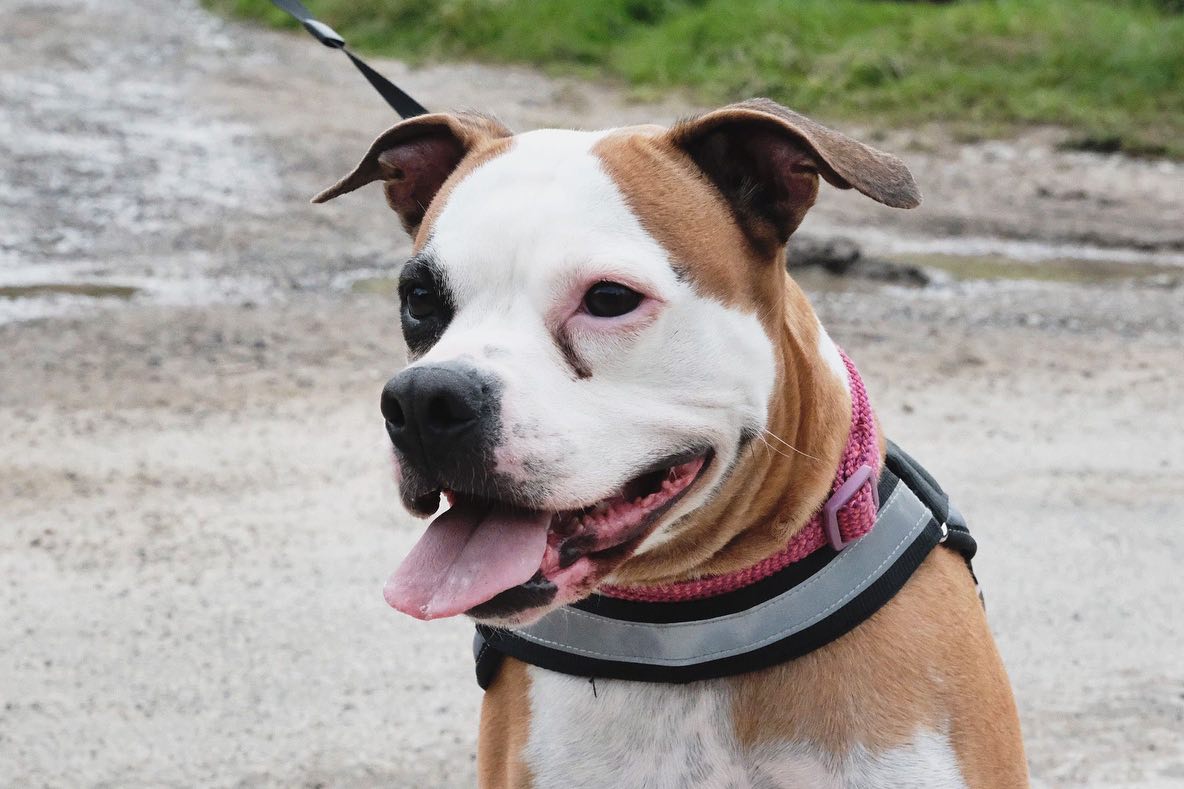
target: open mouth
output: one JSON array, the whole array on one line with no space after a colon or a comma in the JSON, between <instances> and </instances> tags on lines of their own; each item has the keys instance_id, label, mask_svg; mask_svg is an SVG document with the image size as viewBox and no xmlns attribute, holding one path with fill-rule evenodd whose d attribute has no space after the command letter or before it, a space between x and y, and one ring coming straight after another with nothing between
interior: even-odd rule
<instances>
[{"instance_id":1,"label":"open mouth","mask_svg":"<svg viewBox=\"0 0 1184 789\"><path fill-rule=\"evenodd\" d=\"M634 478L608 496L586 507L556 512L528 509L458 493L448 495L453 505L433 521L386 584L383 595L390 606L424 621L466 613L481 619L498 618L552 603L559 597L567 602L591 591L596 582L633 553L664 513L689 491L711 463L712 452L701 450L672 457Z\"/></svg>"}]
</instances>

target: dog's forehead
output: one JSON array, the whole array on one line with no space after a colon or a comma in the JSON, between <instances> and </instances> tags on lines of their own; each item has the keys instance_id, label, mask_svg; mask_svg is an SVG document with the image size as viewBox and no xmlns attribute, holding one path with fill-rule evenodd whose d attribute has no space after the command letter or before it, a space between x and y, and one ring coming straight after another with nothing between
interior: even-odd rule
<instances>
[{"instance_id":1,"label":"dog's forehead","mask_svg":"<svg viewBox=\"0 0 1184 789\"><path fill-rule=\"evenodd\" d=\"M614 130L589 132L547 129L518 134L504 151L480 163L452 186L432 226L426 249L446 271L450 285L462 302L470 295L487 292L493 283L502 288L536 285L541 288L553 286L557 278L575 278L599 268L630 270L661 283L676 279L667 250L651 236L611 175L597 149L603 140L620 132Z\"/></svg>"},{"instance_id":2,"label":"dog's forehead","mask_svg":"<svg viewBox=\"0 0 1184 789\"><path fill-rule=\"evenodd\" d=\"M474 295L535 288L540 294L567 279L599 274L632 273L657 285L683 280L698 292L745 311L761 311L764 303L777 296L750 277L755 268L744 264L752 251L727 204L685 153L674 146L660 126L638 126L592 132L546 129L519 134L466 169L438 200L425 246L446 273L450 285L462 306Z\"/></svg>"}]
</instances>

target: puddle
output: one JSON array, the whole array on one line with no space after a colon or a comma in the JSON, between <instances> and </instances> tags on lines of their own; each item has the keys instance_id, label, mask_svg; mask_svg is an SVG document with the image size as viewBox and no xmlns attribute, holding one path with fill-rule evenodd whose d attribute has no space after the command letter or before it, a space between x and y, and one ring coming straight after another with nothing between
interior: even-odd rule
<instances>
[{"instance_id":1,"label":"puddle","mask_svg":"<svg viewBox=\"0 0 1184 789\"><path fill-rule=\"evenodd\" d=\"M900 275L887 277L882 267L877 276L861 276L856 272L849 276L835 276L818 267L794 268L791 273L795 280L809 291L843 291L872 289L886 285L919 285L905 274L912 270L938 272L929 277L934 285L951 282L1034 282L1078 285L1141 281L1157 282L1172 287L1184 284L1184 274L1179 266L1154 262L1129 262L1086 259L1046 259L1037 261L1012 258L1000 255L966 255L939 253L893 255L882 258L891 266L900 266ZM356 293L398 298L398 278L358 272L354 276L338 278L335 286Z\"/></svg>"},{"instance_id":2,"label":"puddle","mask_svg":"<svg viewBox=\"0 0 1184 789\"><path fill-rule=\"evenodd\" d=\"M1089 259L1048 259L1037 261L1023 260L997 255L963 255L933 253L891 257L892 262L917 265L942 271L959 281L1018 281L1059 282L1071 284L1099 284L1124 281L1165 278L1177 279L1181 274L1180 267L1152 262L1126 262Z\"/></svg>"},{"instance_id":3,"label":"puddle","mask_svg":"<svg viewBox=\"0 0 1184 789\"><path fill-rule=\"evenodd\" d=\"M0 325L37 319L70 317L129 305L189 307L231 302L264 303L274 299L277 289L273 282L254 277L207 277L199 274L186 277L167 277L148 275L121 275L107 279L107 269L90 261L67 265L48 264L3 266L4 260L0 258Z\"/></svg>"},{"instance_id":4,"label":"puddle","mask_svg":"<svg viewBox=\"0 0 1184 789\"><path fill-rule=\"evenodd\" d=\"M353 293L398 297L398 279L393 277L377 277L365 277L351 281L348 289Z\"/></svg>"},{"instance_id":5,"label":"puddle","mask_svg":"<svg viewBox=\"0 0 1184 789\"><path fill-rule=\"evenodd\" d=\"M870 254L913 262L927 256L938 258L967 259L975 258L994 259L1017 263L1040 264L1048 263L1066 265L1101 264L1105 266L1146 266L1167 270L1184 268L1184 249L1143 249L1119 246L1103 246L1080 243L1067 243L968 236L927 238L903 237L875 228L864 228L856 230L829 229L820 235L848 236Z\"/></svg>"},{"instance_id":6,"label":"puddle","mask_svg":"<svg viewBox=\"0 0 1184 789\"><path fill-rule=\"evenodd\" d=\"M35 283L16 285L0 285L0 298L9 300L58 296L65 296L95 298L113 298L127 300L141 292L141 288L133 286L96 283L77 282L75 283Z\"/></svg>"}]
</instances>

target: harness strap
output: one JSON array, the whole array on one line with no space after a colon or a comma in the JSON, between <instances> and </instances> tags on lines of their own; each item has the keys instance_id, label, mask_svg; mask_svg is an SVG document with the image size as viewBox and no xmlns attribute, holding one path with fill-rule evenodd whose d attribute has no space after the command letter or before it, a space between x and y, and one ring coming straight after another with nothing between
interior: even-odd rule
<instances>
[{"instance_id":1,"label":"harness strap","mask_svg":"<svg viewBox=\"0 0 1184 789\"><path fill-rule=\"evenodd\" d=\"M970 560L977 548L961 518L937 483L906 454L892 443L878 482L880 508L873 530L839 552L829 546L748 587L707 599L666 603L623 600L597 595L550 613L533 625L515 631L478 626L474 645L478 683L485 689L492 681L505 654L533 665L573 675L676 684L743 673L794 659L833 641L862 623L895 595L934 547L943 542Z\"/></svg>"},{"instance_id":2,"label":"harness strap","mask_svg":"<svg viewBox=\"0 0 1184 789\"><path fill-rule=\"evenodd\" d=\"M299 21L308 32L325 46L343 51L350 60L391 107L404 119L420 115L427 114L427 110L404 91L372 68L348 49L345 41L337 32L327 25L314 18L310 11L298 0L270 0L273 4Z\"/></svg>"},{"instance_id":3,"label":"harness strap","mask_svg":"<svg viewBox=\"0 0 1184 789\"><path fill-rule=\"evenodd\" d=\"M942 542L961 553L969 565L977 551L977 544L971 535L966 520L959 510L951 503L948 496L926 469L906 452L893 442L889 442L889 451L886 458L886 466L919 496L932 511L936 520L945 527L945 537Z\"/></svg>"}]
</instances>

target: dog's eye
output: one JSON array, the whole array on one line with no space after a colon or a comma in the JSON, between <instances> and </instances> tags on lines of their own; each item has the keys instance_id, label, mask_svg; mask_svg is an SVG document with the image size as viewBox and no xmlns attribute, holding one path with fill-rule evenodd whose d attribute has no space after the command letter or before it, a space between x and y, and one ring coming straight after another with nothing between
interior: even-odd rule
<instances>
[{"instance_id":1,"label":"dog's eye","mask_svg":"<svg viewBox=\"0 0 1184 789\"><path fill-rule=\"evenodd\" d=\"M439 300L437 294L430 289L421 285L413 285L407 289L405 293L406 307L408 314L416 320L423 320L435 315L439 308Z\"/></svg>"},{"instance_id":2,"label":"dog's eye","mask_svg":"<svg viewBox=\"0 0 1184 789\"><path fill-rule=\"evenodd\" d=\"M449 326L455 310L455 303L443 273L428 255L420 255L407 262L400 273L398 288L400 325L410 354L413 358L425 353L434 345Z\"/></svg>"},{"instance_id":3,"label":"dog's eye","mask_svg":"<svg viewBox=\"0 0 1184 789\"><path fill-rule=\"evenodd\" d=\"M603 281L595 284L586 292L583 302L588 313L596 317L614 317L626 314L636 309L643 299L643 295L621 284L612 282Z\"/></svg>"}]
</instances>

